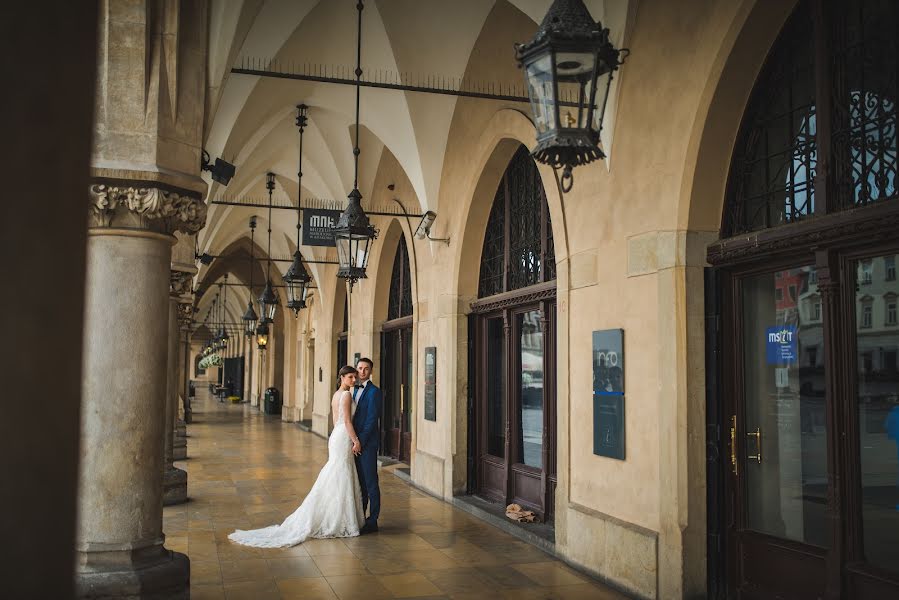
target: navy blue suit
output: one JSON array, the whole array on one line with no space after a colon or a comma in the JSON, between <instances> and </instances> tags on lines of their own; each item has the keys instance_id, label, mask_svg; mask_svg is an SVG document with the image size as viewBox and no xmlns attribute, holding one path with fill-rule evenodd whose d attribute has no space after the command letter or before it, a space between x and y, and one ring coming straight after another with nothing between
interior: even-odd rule
<instances>
[{"instance_id":1,"label":"navy blue suit","mask_svg":"<svg viewBox=\"0 0 899 600\"><path fill-rule=\"evenodd\" d=\"M362 447L361 455L355 457L356 467L361 489L363 504L363 512L370 505L369 516L365 522L377 525L380 508L380 494L377 465L380 432L379 428L383 399L382 391L370 381L357 399L357 405L353 420L353 425Z\"/></svg>"}]
</instances>

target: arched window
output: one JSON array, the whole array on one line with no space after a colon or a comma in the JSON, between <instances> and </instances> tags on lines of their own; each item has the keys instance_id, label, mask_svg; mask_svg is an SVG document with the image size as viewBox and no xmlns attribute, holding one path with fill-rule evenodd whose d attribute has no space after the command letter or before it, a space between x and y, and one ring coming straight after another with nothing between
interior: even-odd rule
<instances>
[{"instance_id":1,"label":"arched window","mask_svg":"<svg viewBox=\"0 0 899 600\"><path fill-rule=\"evenodd\" d=\"M388 312L388 320L396 319L413 315L410 269L409 257L405 240L402 236L396 252L393 267L389 291Z\"/></svg>"},{"instance_id":2,"label":"arched window","mask_svg":"<svg viewBox=\"0 0 899 600\"><path fill-rule=\"evenodd\" d=\"M487 226L482 253L479 283L479 297L485 297L522 288L556 278L552 227L542 181L534 161L524 146L520 146L510 162L497 188Z\"/></svg>"},{"instance_id":3,"label":"arched window","mask_svg":"<svg viewBox=\"0 0 899 600\"><path fill-rule=\"evenodd\" d=\"M744 116L731 167L722 235L728 237L897 197L897 69L896 32L899 28L899 10L894 3L869 0L844 3L817 3L805 0L797 7L775 44L757 81ZM832 10L833 31L816 32L815 10ZM819 73L828 73L831 81L818 81ZM819 170L830 164L830 173Z\"/></svg>"}]
</instances>

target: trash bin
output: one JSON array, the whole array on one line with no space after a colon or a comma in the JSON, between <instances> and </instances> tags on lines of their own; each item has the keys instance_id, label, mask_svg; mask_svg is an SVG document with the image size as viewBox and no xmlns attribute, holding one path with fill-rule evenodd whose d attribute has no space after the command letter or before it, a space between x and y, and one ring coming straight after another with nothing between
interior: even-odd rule
<instances>
[{"instance_id":1,"label":"trash bin","mask_svg":"<svg viewBox=\"0 0 899 600\"><path fill-rule=\"evenodd\" d=\"M265 389L264 396L264 413L270 415L280 415L282 411L282 402L277 388L272 387Z\"/></svg>"}]
</instances>

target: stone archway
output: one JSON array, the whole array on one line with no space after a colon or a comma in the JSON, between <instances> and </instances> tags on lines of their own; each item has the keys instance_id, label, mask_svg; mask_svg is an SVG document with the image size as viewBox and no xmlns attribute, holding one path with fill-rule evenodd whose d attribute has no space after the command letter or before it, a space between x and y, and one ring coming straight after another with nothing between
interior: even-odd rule
<instances>
[{"instance_id":1,"label":"stone archway","mask_svg":"<svg viewBox=\"0 0 899 600\"><path fill-rule=\"evenodd\" d=\"M448 497L455 493L464 493L468 479L468 388L471 383L468 365L468 318L471 302L477 298L480 259L487 223L498 185L511 159L521 144L530 147L534 144L535 135L532 123L522 112L504 108L493 115L471 152L475 157L463 179L467 184L459 195L464 201L458 226L453 233L454 243L450 250L454 253L452 274L455 326L450 334L456 348L451 365L456 374L450 384L450 406L455 422L453 445L452 475L445 478L444 493ZM563 424L567 423L568 372L567 361L568 331L568 245L565 213L556 175L551 168L538 164L538 170L543 183L552 225L557 270L556 293L558 305L555 342L557 349L556 391L558 416L557 432L563 431ZM557 466L561 474L568 453L560 446L557 452Z\"/></svg>"}]
</instances>

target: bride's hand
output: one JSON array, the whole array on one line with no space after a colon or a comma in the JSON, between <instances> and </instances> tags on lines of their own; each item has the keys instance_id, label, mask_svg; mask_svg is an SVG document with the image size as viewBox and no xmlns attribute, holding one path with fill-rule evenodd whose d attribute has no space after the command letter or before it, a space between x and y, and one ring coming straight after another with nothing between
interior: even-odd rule
<instances>
[{"instance_id":1,"label":"bride's hand","mask_svg":"<svg viewBox=\"0 0 899 600\"><path fill-rule=\"evenodd\" d=\"M360 441L358 439L353 442L352 449L353 454L356 455L361 454L362 448Z\"/></svg>"}]
</instances>

